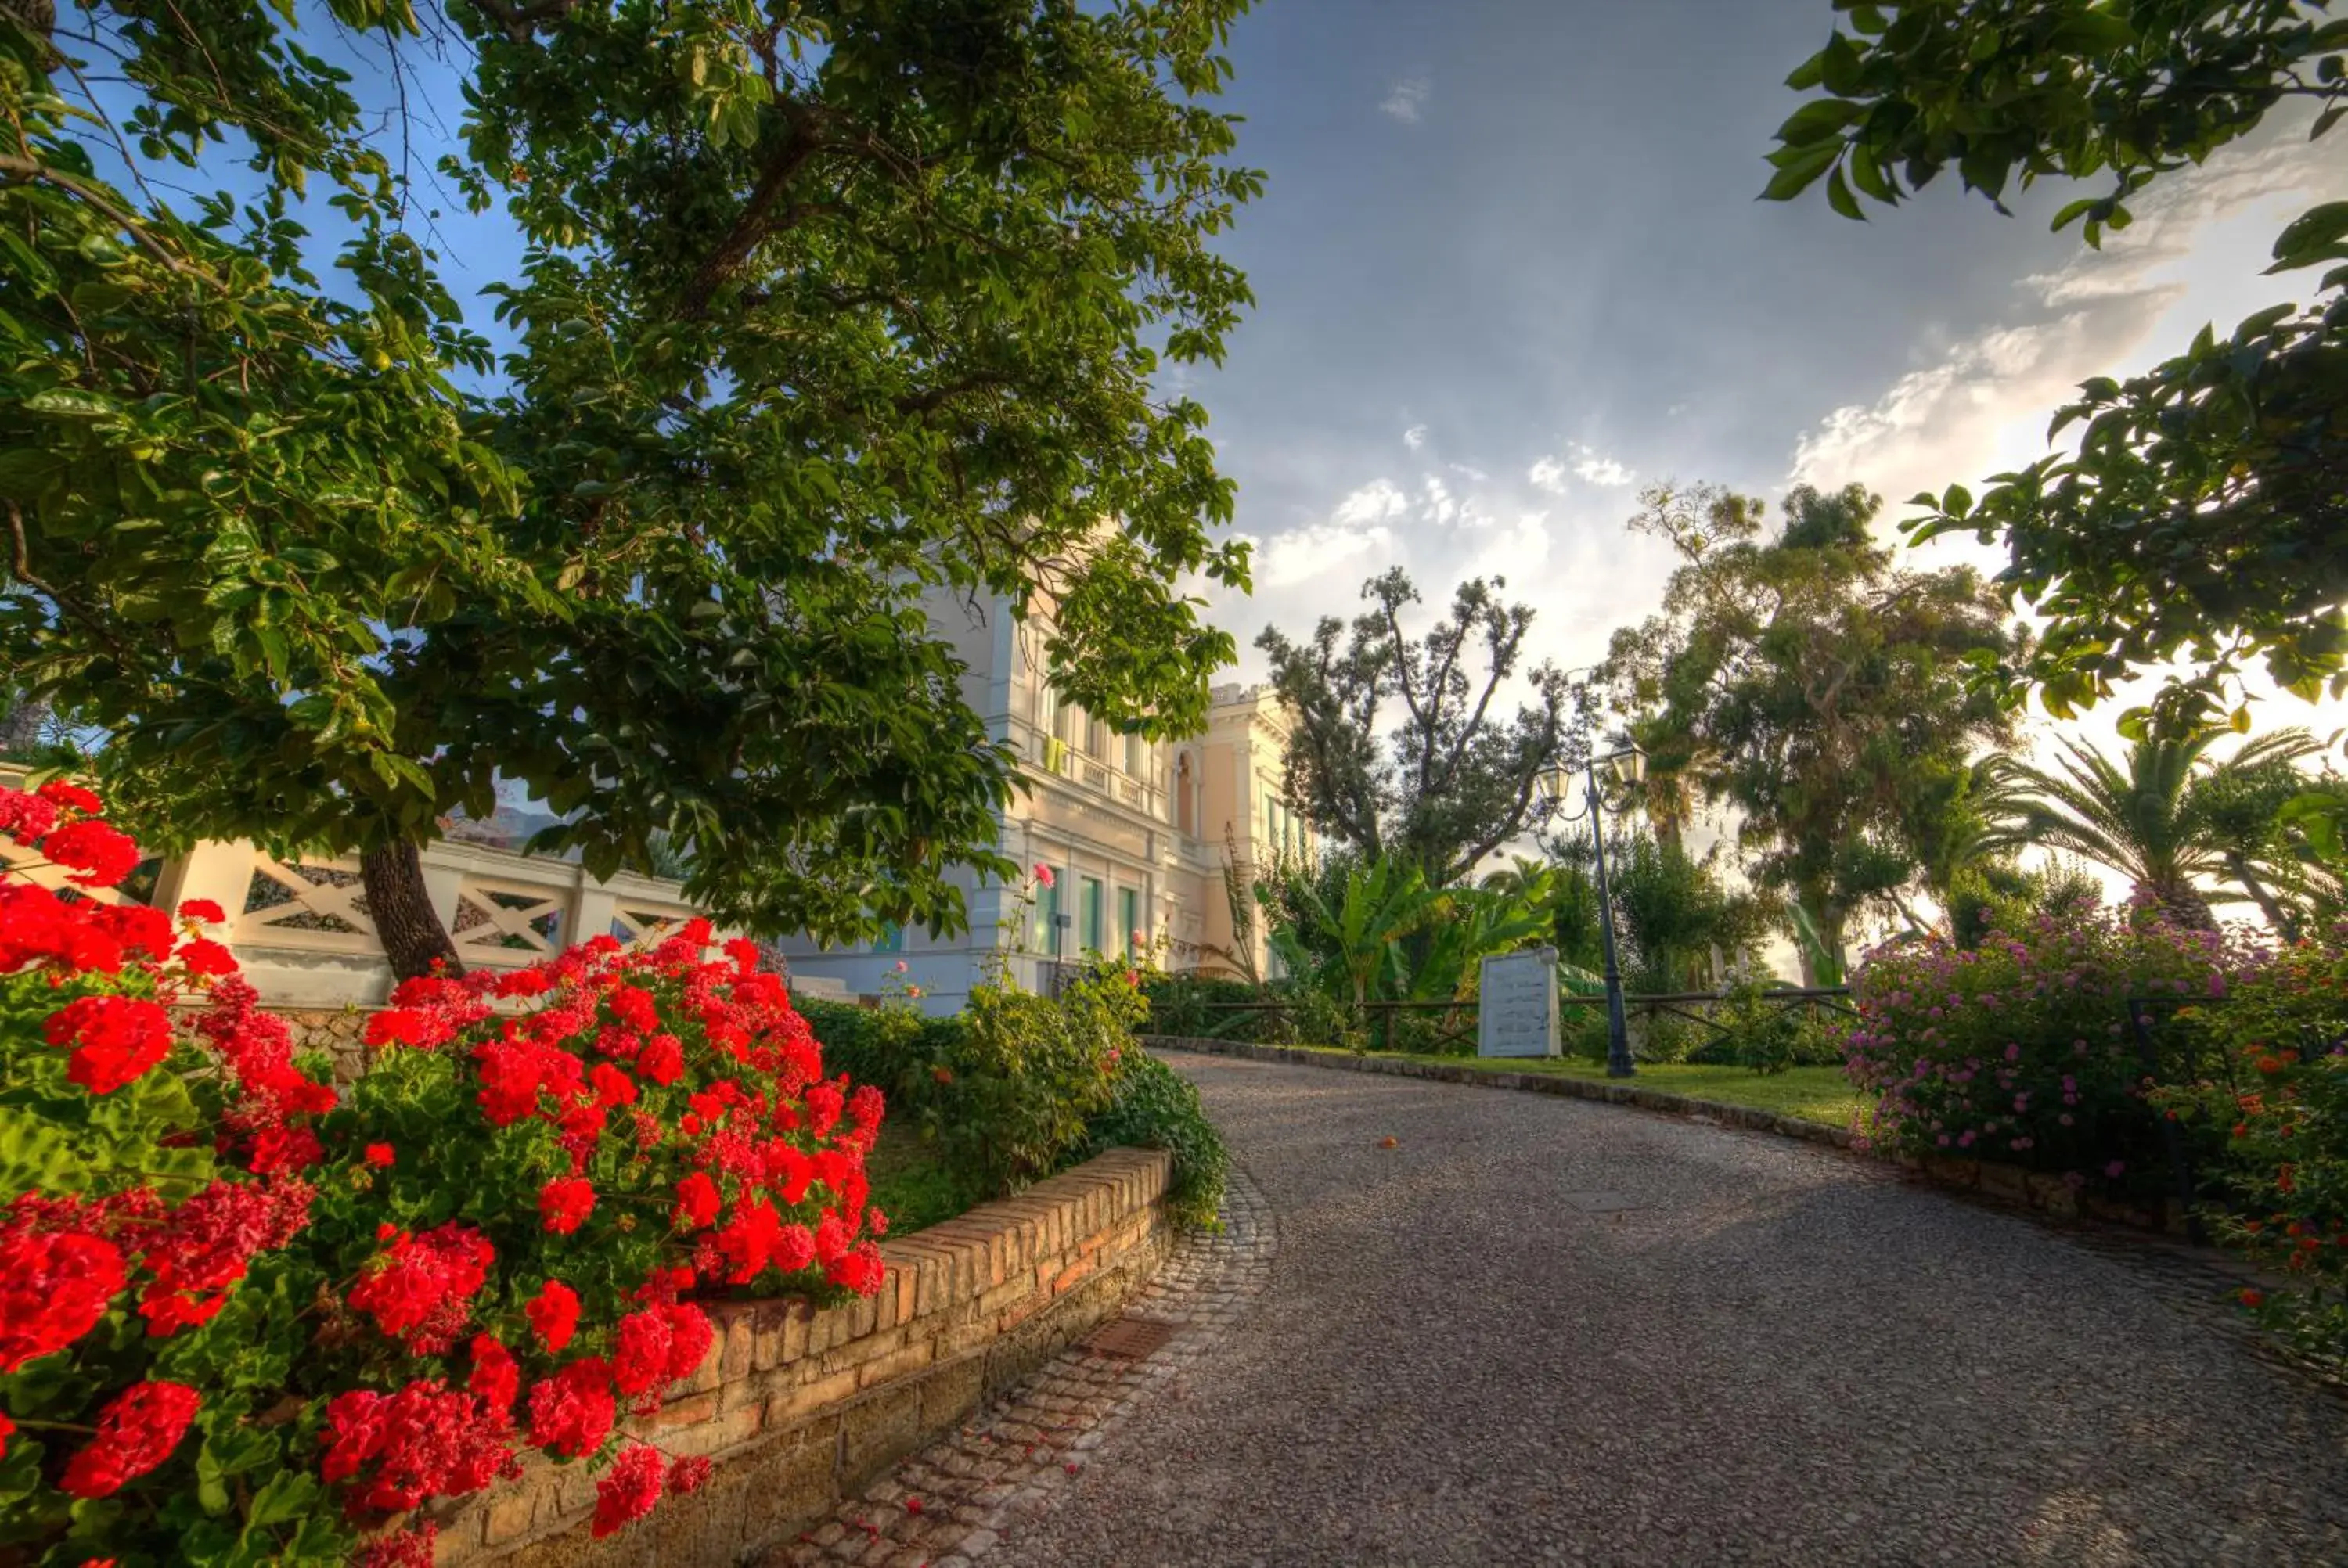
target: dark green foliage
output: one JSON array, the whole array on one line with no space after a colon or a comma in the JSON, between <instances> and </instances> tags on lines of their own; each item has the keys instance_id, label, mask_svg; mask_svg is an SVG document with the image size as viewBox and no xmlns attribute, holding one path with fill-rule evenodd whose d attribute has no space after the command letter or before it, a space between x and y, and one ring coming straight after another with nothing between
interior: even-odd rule
<instances>
[{"instance_id":1,"label":"dark green foliage","mask_svg":"<svg viewBox=\"0 0 2348 1568\"><path fill-rule=\"evenodd\" d=\"M1146 1013L1143 997L1112 966L1071 984L1055 999L998 988L980 987L965 1011L947 1018L928 1018L906 1007L863 1008L808 999L799 1007L824 1049L827 1068L880 1086L887 1097L891 1135L915 1139L938 1153L932 1168L907 1162L926 1202L961 1194L968 1203L1004 1195L1108 1147L1123 1144L1171 1149L1178 1156L1172 1200L1185 1223L1210 1223L1221 1192L1222 1145L1198 1109L1195 1091L1138 1048L1134 1031ZM1179 993L1161 977L1160 995Z\"/></svg>"},{"instance_id":2,"label":"dark green foliage","mask_svg":"<svg viewBox=\"0 0 2348 1568\"><path fill-rule=\"evenodd\" d=\"M2180 658L2201 667L2188 704L2199 712L2217 702L2239 662L2258 655L2277 684L2309 697L2348 685L2348 438L2337 413L2348 401L2348 201L2310 210L2276 239L2272 272L2330 264L2308 308L2281 304L2247 319L2227 338L2205 327L2183 353L2126 382L2098 377L2054 417L2054 433L2084 422L2076 457L2057 454L1994 478L1978 500L1962 486L1917 497L1920 538L1960 529L2006 543L2011 561L1999 582L2050 621L2032 659L1981 661L2009 696L2031 681L2057 715L2103 697L2127 674ZM1993 201L2047 177L2103 183L2054 215L2057 230L2080 220L2087 244L2129 224L2128 200L2165 172L2199 164L2291 98L2318 109L2311 134L2323 136L2348 108L2348 19L2333 18L2329 0L1999 0L1891 6L1837 1L1849 25L1787 79L1797 90L1822 92L1782 125L1766 197L1787 200L1823 179L1831 208L1858 220L1864 200L1892 205L1949 168Z\"/></svg>"},{"instance_id":3,"label":"dark green foliage","mask_svg":"<svg viewBox=\"0 0 2348 1568\"><path fill-rule=\"evenodd\" d=\"M1245 584L1245 549L1210 537L1232 507L1194 402L1165 389L1167 366L1218 359L1249 292L1210 246L1261 181L1231 161L1234 122L1205 106L1228 73L1218 53L1241 0L1059 5L455 4L428 23L402 5L339 0L325 8L350 48L445 51L467 78L443 179L480 209L501 205L530 247L495 307L520 346L500 365L462 322L411 221L404 124L362 114L337 69L297 47L292 7L184 0L77 13L130 106L124 146L195 196L182 217L138 182L111 186L116 127L75 117L74 36L49 43L0 15L0 670L113 738L98 758L123 808L185 840L254 835L283 850L408 852L455 807L486 817L499 779L526 785L562 819L539 846L576 848L594 874L653 865L657 833L690 863L693 897L745 926L842 937L965 919L957 867L1004 872L994 822L1016 765L963 699L960 663L918 608L924 590L1006 596L1014 616L1046 611L1056 686L1110 723L1156 733L1196 726L1231 641L1201 622L1189 583ZM259 188L244 204L204 194L216 161L253 153ZM305 236L297 197L307 187L334 199L339 239Z\"/></svg>"},{"instance_id":4,"label":"dark green foliage","mask_svg":"<svg viewBox=\"0 0 2348 1568\"><path fill-rule=\"evenodd\" d=\"M1174 1157L1167 1202L1176 1223L1189 1227L1207 1227L1215 1225L1230 1162L1224 1143L1204 1112L1196 1086L1158 1060L1135 1050L1120 1062L1112 1102L1090 1124L1087 1156L1118 1145L1168 1150Z\"/></svg>"}]
</instances>

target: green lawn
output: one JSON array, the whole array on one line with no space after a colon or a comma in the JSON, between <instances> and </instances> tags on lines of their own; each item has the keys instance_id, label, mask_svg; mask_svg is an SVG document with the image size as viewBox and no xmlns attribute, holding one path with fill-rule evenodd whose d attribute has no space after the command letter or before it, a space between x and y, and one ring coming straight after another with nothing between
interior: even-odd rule
<instances>
[{"instance_id":1,"label":"green lawn","mask_svg":"<svg viewBox=\"0 0 2348 1568\"><path fill-rule=\"evenodd\" d=\"M1839 1067L1794 1068L1775 1075L1763 1075L1736 1067L1677 1063L1643 1063L1632 1083L1650 1089L1693 1098L1755 1107L1837 1127L1846 1127L1865 1103L1852 1090ZM1576 1058L1541 1059L1504 1059L1375 1052L1372 1054L1482 1071L1550 1072L1582 1078L1604 1079L1604 1064ZM1343 1054L1333 1048L1304 1048Z\"/></svg>"}]
</instances>

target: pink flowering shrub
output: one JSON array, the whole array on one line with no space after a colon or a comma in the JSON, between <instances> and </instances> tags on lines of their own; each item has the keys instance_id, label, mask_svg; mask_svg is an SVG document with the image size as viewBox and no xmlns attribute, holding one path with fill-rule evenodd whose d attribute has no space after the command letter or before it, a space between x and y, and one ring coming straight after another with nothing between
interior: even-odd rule
<instances>
[{"instance_id":1,"label":"pink flowering shrub","mask_svg":"<svg viewBox=\"0 0 2348 1568\"><path fill-rule=\"evenodd\" d=\"M428 1563L432 1532L416 1512L512 1475L529 1450L599 1468L593 1534L618 1531L708 1471L623 1434L695 1370L715 1338L701 1301L720 1295L876 1292L886 1216L870 1205L864 1162L882 1122L880 1092L825 1073L819 1044L747 942L712 958L705 921L641 954L600 938L528 970L406 982L369 1026L372 1068L340 1102L320 1059L296 1059L287 1026L260 1009L228 948L204 934L225 912L206 903L164 911L60 895L0 873L0 1562ZM56 783L33 794L0 788L0 835L38 849L91 890L117 883L139 857L85 790Z\"/></svg>"},{"instance_id":2,"label":"pink flowering shrub","mask_svg":"<svg viewBox=\"0 0 2348 1568\"><path fill-rule=\"evenodd\" d=\"M1846 1069L1854 1084L1876 1098L1872 1139L1910 1153L1998 1161L2063 1176L2076 1185L2142 1188L2166 1180L2160 1110L2147 1098L2156 1082L2175 1081L2182 1065L2158 1059L2148 1075L2128 1020L2129 998L2145 999L2153 1015L2166 1021L2178 1003L2218 998L2256 958L2216 933L2132 921L2122 912L2092 910L2037 917L2020 932L1995 932L1972 950L1936 941L1899 942L1869 952L1853 980L1859 1020L1845 1038ZM2164 1026L2155 1039L2171 1050L2181 1031Z\"/></svg>"},{"instance_id":3,"label":"pink flowering shrub","mask_svg":"<svg viewBox=\"0 0 2348 1568\"><path fill-rule=\"evenodd\" d=\"M2278 1288L2245 1288L2240 1298L2266 1325L2336 1366L2348 1360L2348 927L2335 927L2275 955L2235 981L2224 1004L2194 1007L2186 1020L2211 1046L2198 1077L2159 1095L2161 1103L2190 1120L2203 1121L2223 1133L2223 1153L2204 1165L2204 1187L2214 1199L2205 1216L2217 1241L2243 1251L2283 1282Z\"/></svg>"}]
</instances>

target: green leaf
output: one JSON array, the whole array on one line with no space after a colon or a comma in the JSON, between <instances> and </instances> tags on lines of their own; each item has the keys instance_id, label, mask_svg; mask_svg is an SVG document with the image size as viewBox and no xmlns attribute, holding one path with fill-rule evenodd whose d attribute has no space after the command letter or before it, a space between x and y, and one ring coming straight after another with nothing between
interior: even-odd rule
<instances>
[{"instance_id":1,"label":"green leaf","mask_svg":"<svg viewBox=\"0 0 2348 1568\"><path fill-rule=\"evenodd\" d=\"M24 399L21 405L26 411L59 418L84 419L113 418L121 415L120 405L112 399L98 394L66 388L60 388L36 394Z\"/></svg>"},{"instance_id":2,"label":"green leaf","mask_svg":"<svg viewBox=\"0 0 2348 1568\"><path fill-rule=\"evenodd\" d=\"M254 1494L247 1510L245 1534L248 1541L255 1532L301 1517L323 1500L323 1490L316 1479L305 1471L288 1469L282 1471Z\"/></svg>"},{"instance_id":3,"label":"green leaf","mask_svg":"<svg viewBox=\"0 0 2348 1568\"><path fill-rule=\"evenodd\" d=\"M2271 252L2277 260L2266 272L2269 275L2337 258L2337 245L2348 235L2348 200L2327 202L2307 210L2285 228L2275 241Z\"/></svg>"},{"instance_id":4,"label":"green leaf","mask_svg":"<svg viewBox=\"0 0 2348 1568\"><path fill-rule=\"evenodd\" d=\"M1805 146L1832 138L1866 114L1864 104L1839 98L1826 98L1807 103L1786 120L1777 132L1778 140L1789 146Z\"/></svg>"},{"instance_id":5,"label":"green leaf","mask_svg":"<svg viewBox=\"0 0 2348 1568\"><path fill-rule=\"evenodd\" d=\"M1839 142L1826 142L1799 149L1796 157L1779 169L1762 191L1762 200L1786 200L1797 196L1833 166L1841 150Z\"/></svg>"},{"instance_id":6,"label":"green leaf","mask_svg":"<svg viewBox=\"0 0 2348 1568\"><path fill-rule=\"evenodd\" d=\"M1846 181L1840 169L1837 169L1830 174L1828 184L1828 198L1830 208L1838 214L1849 220L1864 221L1865 215Z\"/></svg>"}]
</instances>

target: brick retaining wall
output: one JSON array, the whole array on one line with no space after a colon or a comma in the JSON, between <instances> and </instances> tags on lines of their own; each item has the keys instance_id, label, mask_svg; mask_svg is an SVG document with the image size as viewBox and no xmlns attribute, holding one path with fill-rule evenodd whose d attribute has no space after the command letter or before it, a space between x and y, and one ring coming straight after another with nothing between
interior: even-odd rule
<instances>
[{"instance_id":1,"label":"brick retaining wall","mask_svg":"<svg viewBox=\"0 0 2348 1568\"><path fill-rule=\"evenodd\" d=\"M521 1476L442 1515L438 1563L512 1564L514 1568L632 1564L717 1568L792 1536L901 1456L953 1430L985 1398L1006 1389L1109 1316L1154 1273L1172 1238L1162 1203L1171 1163L1162 1151L1115 1150L1008 1199L883 1245L887 1272L878 1296L818 1311L798 1298L711 1305L719 1337L699 1371L635 1430L674 1455L706 1454L718 1461L710 1481L693 1496L668 1499L646 1520L600 1542L587 1536L598 1470L533 1458Z\"/></svg>"},{"instance_id":2,"label":"brick retaining wall","mask_svg":"<svg viewBox=\"0 0 2348 1568\"><path fill-rule=\"evenodd\" d=\"M1970 1192L2063 1218L2088 1217L2132 1227L2183 1235L2187 1228L2183 1205L2175 1197L2156 1207L2115 1202L2091 1190L2074 1189L2057 1177L2034 1173L2015 1165L1981 1160L1919 1157L1869 1148L1853 1131L1764 1109L1694 1098L1619 1081L1582 1078L1555 1072L1500 1071L1346 1051L1316 1050L1201 1037L1151 1035L1140 1037L1145 1045L1291 1064L1368 1072L1591 1100L1682 1115L1818 1143L1891 1162L1935 1185Z\"/></svg>"}]
</instances>

